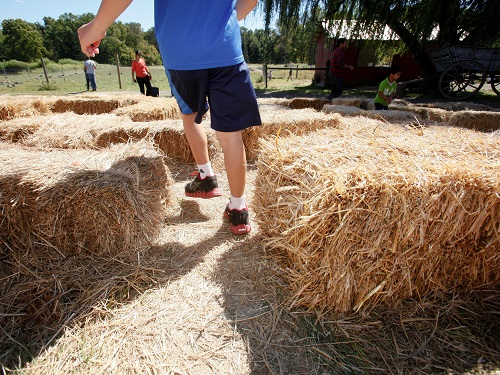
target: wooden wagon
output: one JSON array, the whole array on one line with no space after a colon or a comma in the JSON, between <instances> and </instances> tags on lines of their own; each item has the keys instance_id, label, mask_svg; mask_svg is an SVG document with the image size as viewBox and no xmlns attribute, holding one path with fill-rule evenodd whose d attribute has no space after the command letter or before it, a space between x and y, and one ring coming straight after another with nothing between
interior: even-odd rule
<instances>
[{"instance_id":1,"label":"wooden wagon","mask_svg":"<svg viewBox=\"0 0 500 375\"><path fill-rule=\"evenodd\" d=\"M448 99L457 100L468 98L478 93L485 83L489 82L493 91L500 96L500 48L471 47L448 44L429 51L435 66L438 77L438 89L441 95Z\"/></svg>"}]
</instances>

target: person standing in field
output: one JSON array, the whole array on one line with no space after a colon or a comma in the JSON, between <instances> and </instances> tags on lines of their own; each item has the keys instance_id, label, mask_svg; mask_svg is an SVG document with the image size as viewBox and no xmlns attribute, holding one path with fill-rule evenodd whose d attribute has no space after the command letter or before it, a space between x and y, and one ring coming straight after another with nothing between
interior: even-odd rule
<instances>
[{"instance_id":1,"label":"person standing in field","mask_svg":"<svg viewBox=\"0 0 500 375\"><path fill-rule=\"evenodd\" d=\"M97 68L97 66L95 62L88 56L87 55L84 64L84 70L87 83L87 91L89 91L89 82L91 86L92 87L92 91L97 91L96 77L95 72Z\"/></svg>"},{"instance_id":2,"label":"person standing in field","mask_svg":"<svg viewBox=\"0 0 500 375\"><path fill-rule=\"evenodd\" d=\"M134 83L138 83L140 90L142 94L147 96L151 96L151 85L150 81L152 77L146 65L145 61L142 57L141 51L135 51L135 58L132 62L132 80Z\"/></svg>"},{"instance_id":3,"label":"person standing in field","mask_svg":"<svg viewBox=\"0 0 500 375\"><path fill-rule=\"evenodd\" d=\"M333 53L330 66L330 73L331 93L328 99L336 98L342 95L343 91L343 81L344 69L350 69L351 71L355 68L351 65L345 64L345 55L344 50L347 44L346 38L339 38L337 41L337 46Z\"/></svg>"},{"instance_id":4,"label":"person standing in field","mask_svg":"<svg viewBox=\"0 0 500 375\"><path fill-rule=\"evenodd\" d=\"M401 73L401 68L397 66L391 66L389 70L388 77L382 81L379 85L377 93L374 101L375 109L378 110L388 110L388 106L392 101L396 93L397 87L397 81L400 77Z\"/></svg>"},{"instance_id":5,"label":"person standing in field","mask_svg":"<svg viewBox=\"0 0 500 375\"><path fill-rule=\"evenodd\" d=\"M194 180L185 186L185 195L189 197L210 198L221 196L216 177L209 159L206 133L200 124L210 105L212 127L222 148L230 192L229 200L223 214L228 220L233 234L244 234L250 232L249 212L245 199L246 173L246 158L242 131L248 127L262 125L255 92L251 81L248 67L244 61L241 44L241 34L238 21L243 19L257 4L257 0L219 0L215 2L204 0L155 0L155 32L170 86L181 110L184 129L193 156L198 166L198 173ZM98 13L91 22L80 27L78 31L82 51L91 56L99 52L98 47L108 28L133 0L102 0Z\"/></svg>"}]
</instances>

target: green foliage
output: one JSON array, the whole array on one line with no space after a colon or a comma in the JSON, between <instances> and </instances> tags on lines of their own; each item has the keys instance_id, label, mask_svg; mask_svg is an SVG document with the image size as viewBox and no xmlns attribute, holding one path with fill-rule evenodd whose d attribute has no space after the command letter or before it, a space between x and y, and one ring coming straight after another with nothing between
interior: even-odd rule
<instances>
[{"instance_id":1,"label":"green foliage","mask_svg":"<svg viewBox=\"0 0 500 375\"><path fill-rule=\"evenodd\" d=\"M15 60L7 60L9 61L0 62L0 67L1 69L12 70L31 70L40 67L41 63L42 62L37 62L29 63L21 61Z\"/></svg>"},{"instance_id":2,"label":"green foliage","mask_svg":"<svg viewBox=\"0 0 500 375\"><path fill-rule=\"evenodd\" d=\"M497 20L500 7L500 0L424 0L420 1L408 0L380 0L376 1L362 0L265 0L260 3L268 24L273 17L277 17L279 24L285 26L288 30L296 26L299 20L305 22L324 21L326 25L331 25L340 20L345 21L349 27L351 38L356 37L361 39L376 38L387 25L395 32L413 54L419 62L424 72L431 73L434 69L426 50L431 40L435 43L440 44L450 43L475 46L492 47L500 43Z\"/></svg>"},{"instance_id":3,"label":"green foliage","mask_svg":"<svg viewBox=\"0 0 500 375\"><path fill-rule=\"evenodd\" d=\"M67 58L62 58L64 59L60 59L58 62L59 65L81 65L82 63L82 61L80 60L75 60Z\"/></svg>"},{"instance_id":4,"label":"green foliage","mask_svg":"<svg viewBox=\"0 0 500 375\"><path fill-rule=\"evenodd\" d=\"M145 32L143 36L144 36L144 41L151 45L155 47L158 52L159 49L158 42L157 42L154 30L154 27L152 27Z\"/></svg>"},{"instance_id":5,"label":"green foliage","mask_svg":"<svg viewBox=\"0 0 500 375\"><path fill-rule=\"evenodd\" d=\"M78 28L83 24L89 22L93 17L93 15L89 13L79 16L69 13L65 13L58 18L57 20L50 17L44 17L44 26L41 26L44 33L44 45L47 51L47 56L53 60L56 61L63 58L68 58L78 60L83 58L83 54L81 51L77 33Z\"/></svg>"},{"instance_id":6,"label":"green foliage","mask_svg":"<svg viewBox=\"0 0 500 375\"><path fill-rule=\"evenodd\" d=\"M0 60L13 60L38 62L42 56L49 61L72 65L83 62L84 56L80 49L77 31L80 26L91 21L94 16L91 12L81 15L65 13L57 18L43 17L43 24L34 24L19 20L4 20L9 23L0 32ZM249 30L242 28L242 45L245 57L248 62L259 63L286 64L290 62L297 63L313 63L315 47L311 40L316 23L302 23L294 21L295 25L289 28L283 26L276 30ZM129 66L136 50L141 50L148 65L161 65L162 61L153 27L144 32L139 23L128 23L116 22L110 26L100 46L100 52L94 59L99 64L116 64L116 55L122 66ZM36 50L26 48L16 41L29 39L28 43L36 43ZM21 30L29 36L20 36ZM7 43L13 47L6 48ZM11 22L16 28L11 27ZM13 46L12 40L16 42Z\"/></svg>"},{"instance_id":7,"label":"green foliage","mask_svg":"<svg viewBox=\"0 0 500 375\"><path fill-rule=\"evenodd\" d=\"M116 63L116 55L118 55L119 61L123 64L129 64L130 60L133 55L133 49L127 46L123 41L119 39L115 36L108 36L102 40L100 47L100 52L95 58L96 62L101 63Z\"/></svg>"},{"instance_id":8,"label":"green foliage","mask_svg":"<svg viewBox=\"0 0 500 375\"><path fill-rule=\"evenodd\" d=\"M45 69L46 67L47 72L52 73L57 73L62 71L62 66L58 63L51 61L47 59L44 59ZM80 62L77 64L81 65L82 63Z\"/></svg>"},{"instance_id":9,"label":"green foliage","mask_svg":"<svg viewBox=\"0 0 500 375\"><path fill-rule=\"evenodd\" d=\"M276 30L249 30L242 27L242 45L245 58L248 62L255 63L286 64L291 62L296 63L305 63L310 64L314 63L315 44L312 41L315 25L307 24L297 24L294 28L288 29L285 27L281 27Z\"/></svg>"},{"instance_id":10,"label":"green foliage","mask_svg":"<svg viewBox=\"0 0 500 375\"><path fill-rule=\"evenodd\" d=\"M7 19L2 21L2 30L3 34L2 49L6 59L15 59L27 62L31 62L42 57L43 45L43 40L42 35L35 25L19 19Z\"/></svg>"}]
</instances>

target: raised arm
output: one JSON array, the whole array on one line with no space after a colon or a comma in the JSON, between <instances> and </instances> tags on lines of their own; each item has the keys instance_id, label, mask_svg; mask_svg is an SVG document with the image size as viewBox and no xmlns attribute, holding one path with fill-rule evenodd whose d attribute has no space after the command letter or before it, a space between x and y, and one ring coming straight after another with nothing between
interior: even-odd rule
<instances>
[{"instance_id":1,"label":"raised arm","mask_svg":"<svg viewBox=\"0 0 500 375\"><path fill-rule=\"evenodd\" d=\"M105 35L108 28L125 10L133 0L102 0L101 4L95 18L89 23L82 26L78 29L78 34L82 52L89 56L95 56L95 54L99 52L98 46L100 45L101 40Z\"/></svg>"},{"instance_id":2,"label":"raised arm","mask_svg":"<svg viewBox=\"0 0 500 375\"><path fill-rule=\"evenodd\" d=\"M256 6L258 2L258 0L238 0L235 7L237 13L237 17L238 21L239 21L245 18Z\"/></svg>"}]
</instances>

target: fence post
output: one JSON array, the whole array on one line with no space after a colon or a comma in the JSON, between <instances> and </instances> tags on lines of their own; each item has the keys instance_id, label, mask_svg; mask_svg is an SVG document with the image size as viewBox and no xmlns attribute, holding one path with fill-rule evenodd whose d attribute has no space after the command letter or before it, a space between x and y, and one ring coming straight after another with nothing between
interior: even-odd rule
<instances>
[{"instance_id":1,"label":"fence post","mask_svg":"<svg viewBox=\"0 0 500 375\"><path fill-rule=\"evenodd\" d=\"M122 89L122 85L121 78L120 70L119 57L117 52L116 57L116 62L118 78L119 84L119 88Z\"/></svg>"},{"instance_id":2,"label":"fence post","mask_svg":"<svg viewBox=\"0 0 500 375\"><path fill-rule=\"evenodd\" d=\"M298 74L299 68L298 70L299 65L297 63L296 70L296 79L298 79Z\"/></svg>"},{"instance_id":3,"label":"fence post","mask_svg":"<svg viewBox=\"0 0 500 375\"><path fill-rule=\"evenodd\" d=\"M48 86L49 85L49 81L46 68L43 57L41 59L42 66L46 80Z\"/></svg>"},{"instance_id":4,"label":"fence post","mask_svg":"<svg viewBox=\"0 0 500 375\"><path fill-rule=\"evenodd\" d=\"M267 64L264 64L263 67L264 80L265 84L265 88L267 89L268 82L267 77Z\"/></svg>"}]
</instances>

